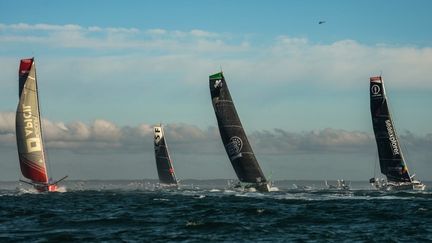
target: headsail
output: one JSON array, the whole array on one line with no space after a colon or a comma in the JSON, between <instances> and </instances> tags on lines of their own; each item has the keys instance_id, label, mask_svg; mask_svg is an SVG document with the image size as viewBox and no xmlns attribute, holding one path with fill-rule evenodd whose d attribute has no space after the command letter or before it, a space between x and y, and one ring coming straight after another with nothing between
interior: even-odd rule
<instances>
[{"instance_id":1,"label":"headsail","mask_svg":"<svg viewBox=\"0 0 432 243\"><path fill-rule=\"evenodd\" d=\"M267 181L261 169L249 143L234 105L226 82L222 72L209 76L209 82L212 102L219 128L220 134L228 156L240 181L250 183L264 183Z\"/></svg>"},{"instance_id":2,"label":"headsail","mask_svg":"<svg viewBox=\"0 0 432 243\"><path fill-rule=\"evenodd\" d=\"M389 111L387 98L382 77L370 77L370 104L373 128L377 145L381 171L386 176L388 181L399 182L411 182L411 180L406 163L403 156L397 134Z\"/></svg>"},{"instance_id":3,"label":"headsail","mask_svg":"<svg viewBox=\"0 0 432 243\"><path fill-rule=\"evenodd\" d=\"M16 136L20 165L23 176L37 183L48 183L48 178L44 153L44 147L42 139L42 132L40 114L39 109L38 92L34 59L22 59L20 63L19 72L19 101L16 114Z\"/></svg>"},{"instance_id":4,"label":"headsail","mask_svg":"<svg viewBox=\"0 0 432 243\"><path fill-rule=\"evenodd\" d=\"M174 170L166 142L165 137L162 126L154 126L154 142L155 156L158 174L160 183L167 184L177 184L177 182Z\"/></svg>"}]
</instances>

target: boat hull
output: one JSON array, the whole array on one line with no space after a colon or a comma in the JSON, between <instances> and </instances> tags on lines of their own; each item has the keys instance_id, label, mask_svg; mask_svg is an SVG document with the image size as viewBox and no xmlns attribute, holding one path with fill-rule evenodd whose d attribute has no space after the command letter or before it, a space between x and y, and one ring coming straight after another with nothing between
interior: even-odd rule
<instances>
[{"instance_id":1,"label":"boat hull","mask_svg":"<svg viewBox=\"0 0 432 243\"><path fill-rule=\"evenodd\" d=\"M375 182L370 184L375 188L375 189L389 191L399 191L406 190L423 191L426 189L426 185L421 182L417 180L415 180L411 182L389 182L382 180L376 180Z\"/></svg>"},{"instance_id":2,"label":"boat hull","mask_svg":"<svg viewBox=\"0 0 432 243\"><path fill-rule=\"evenodd\" d=\"M239 189L243 191L256 192L254 191L261 192L270 192L272 187L271 188L271 183L267 182L263 183L247 183L239 182L232 187L235 189Z\"/></svg>"},{"instance_id":3,"label":"boat hull","mask_svg":"<svg viewBox=\"0 0 432 243\"><path fill-rule=\"evenodd\" d=\"M33 185L35 189L39 192L58 192L58 185L56 184L48 184L42 185L36 184L34 185Z\"/></svg>"}]
</instances>

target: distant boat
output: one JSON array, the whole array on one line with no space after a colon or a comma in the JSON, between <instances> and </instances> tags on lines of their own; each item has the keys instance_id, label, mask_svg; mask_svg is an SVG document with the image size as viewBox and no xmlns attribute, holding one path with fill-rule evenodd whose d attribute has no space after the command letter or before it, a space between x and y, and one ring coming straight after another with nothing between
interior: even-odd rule
<instances>
[{"instance_id":1,"label":"distant boat","mask_svg":"<svg viewBox=\"0 0 432 243\"><path fill-rule=\"evenodd\" d=\"M351 186L350 188L351 183L347 184L344 179L339 179L335 182L338 182L334 185L330 184L329 185L326 179L325 181L325 185L327 189L344 190L350 190Z\"/></svg>"},{"instance_id":2,"label":"distant boat","mask_svg":"<svg viewBox=\"0 0 432 243\"><path fill-rule=\"evenodd\" d=\"M178 186L178 182L176 178L173 165L169 153L162 125L154 126L154 141L155 157L157 168L159 179L161 186Z\"/></svg>"},{"instance_id":3,"label":"distant boat","mask_svg":"<svg viewBox=\"0 0 432 243\"><path fill-rule=\"evenodd\" d=\"M373 128L377 145L381 172L383 174L387 177L387 180L375 178L370 178L370 182L376 189L393 190L424 190L426 185L419 181L414 179L415 174L411 176L408 169L407 164L402 152L397 134L391 116L388 106L388 103L383 80L381 76L370 78L370 104Z\"/></svg>"},{"instance_id":4,"label":"distant boat","mask_svg":"<svg viewBox=\"0 0 432 243\"><path fill-rule=\"evenodd\" d=\"M240 182L237 186L247 189L253 189L266 192L270 191L271 186L265 177L261 169L249 143L232 100L228 87L222 72L209 76L209 82L212 102L217 120L220 133L227 154Z\"/></svg>"},{"instance_id":5,"label":"distant boat","mask_svg":"<svg viewBox=\"0 0 432 243\"><path fill-rule=\"evenodd\" d=\"M23 176L31 181L19 180L22 182L32 185L38 192L53 192L58 190L58 183L66 178L66 176L59 180L54 182L49 178L46 163L44 145L42 135L42 128L39 105L35 63L33 58L21 60L19 70L19 101L16 113L16 138L21 171Z\"/></svg>"}]
</instances>

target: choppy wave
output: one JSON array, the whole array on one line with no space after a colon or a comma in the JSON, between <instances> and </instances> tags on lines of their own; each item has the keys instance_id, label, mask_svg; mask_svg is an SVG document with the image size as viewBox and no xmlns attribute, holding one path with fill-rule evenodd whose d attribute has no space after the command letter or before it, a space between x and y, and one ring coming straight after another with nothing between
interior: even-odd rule
<instances>
[{"instance_id":1,"label":"choppy wave","mask_svg":"<svg viewBox=\"0 0 432 243\"><path fill-rule=\"evenodd\" d=\"M360 188L345 191L329 190L317 187L301 190L286 186L275 192L265 193L236 191L219 185L193 183L184 185L177 189L159 189L154 183L140 182L87 182L69 182L64 193L40 193L17 186L5 186L0 189L0 240L5 241L135 241L143 242L158 241L177 241L198 242L207 241L250 242L265 241L277 242L294 241L427 241L432 239L432 191L418 192L384 192Z\"/></svg>"}]
</instances>

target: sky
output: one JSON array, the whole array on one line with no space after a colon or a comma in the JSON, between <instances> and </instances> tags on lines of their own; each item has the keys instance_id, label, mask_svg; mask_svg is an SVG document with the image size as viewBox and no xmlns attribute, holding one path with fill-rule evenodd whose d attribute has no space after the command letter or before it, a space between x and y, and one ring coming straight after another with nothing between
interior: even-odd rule
<instances>
[{"instance_id":1,"label":"sky","mask_svg":"<svg viewBox=\"0 0 432 243\"><path fill-rule=\"evenodd\" d=\"M326 179L367 180L373 176L377 158L376 145L373 137L369 107L369 77L379 75L384 78L394 121L410 168L422 180L432 180L432 131L430 127L432 116L429 107L432 102L432 34L430 30L432 2L428 1L238 1L97 1L16 1L2 0L0 4L0 164L0 180L17 180L20 176L16 147L14 121L18 95L18 65L21 58L35 57L44 132L51 174L56 178L68 174L71 179L137 179L157 177L153 152L152 125L163 123L177 175L181 179L236 178L221 142L209 93L208 76L223 70L241 120L264 173L272 179Z\"/></svg>"}]
</instances>

